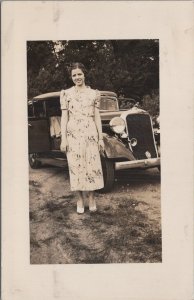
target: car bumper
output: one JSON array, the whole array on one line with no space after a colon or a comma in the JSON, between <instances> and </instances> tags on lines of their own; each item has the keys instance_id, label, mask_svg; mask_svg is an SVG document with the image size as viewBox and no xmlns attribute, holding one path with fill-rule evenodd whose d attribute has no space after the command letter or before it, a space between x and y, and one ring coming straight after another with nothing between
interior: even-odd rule
<instances>
[{"instance_id":1,"label":"car bumper","mask_svg":"<svg viewBox=\"0 0 194 300\"><path fill-rule=\"evenodd\" d=\"M160 158L152 158L148 159L134 161L130 161L116 162L115 165L115 170L119 170L135 168L143 168L141 169L156 167L160 166Z\"/></svg>"}]
</instances>

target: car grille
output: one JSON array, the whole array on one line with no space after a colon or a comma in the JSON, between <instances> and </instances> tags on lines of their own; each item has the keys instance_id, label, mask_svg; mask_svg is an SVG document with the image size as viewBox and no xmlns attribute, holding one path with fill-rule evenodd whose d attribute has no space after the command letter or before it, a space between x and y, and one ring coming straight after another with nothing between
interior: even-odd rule
<instances>
[{"instance_id":1,"label":"car grille","mask_svg":"<svg viewBox=\"0 0 194 300\"><path fill-rule=\"evenodd\" d=\"M137 144L134 148L132 146L133 154L136 158L137 159L156 158L157 154L153 135L152 124L150 118L150 116L146 114L129 114L126 118L127 125L128 131L129 139L135 138L137 140Z\"/></svg>"}]
</instances>

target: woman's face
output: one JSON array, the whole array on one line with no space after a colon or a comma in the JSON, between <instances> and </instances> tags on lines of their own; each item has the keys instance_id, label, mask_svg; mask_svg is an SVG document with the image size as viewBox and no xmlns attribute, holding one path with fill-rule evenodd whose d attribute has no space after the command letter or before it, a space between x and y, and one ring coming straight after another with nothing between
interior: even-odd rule
<instances>
[{"instance_id":1,"label":"woman's face","mask_svg":"<svg viewBox=\"0 0 194 300\"><path fill-rule=\"evenodd\" d=\"M82 70L78 68L77 69L73 69L71 74L72 76L73 83L77 86L82 86L85 82L84 74Z\"/></svg>"}]
</instances>

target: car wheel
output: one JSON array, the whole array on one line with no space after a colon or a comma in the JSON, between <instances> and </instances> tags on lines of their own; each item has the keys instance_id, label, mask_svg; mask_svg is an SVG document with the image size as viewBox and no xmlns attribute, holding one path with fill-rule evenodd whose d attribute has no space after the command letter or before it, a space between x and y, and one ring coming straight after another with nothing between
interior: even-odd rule
<instances>
[{"instance_id":1,"label":"car wheel","mask_svg":"<svg viewBox=\"0 0 194 300\"><path fill-rule=\"evenodd\" d=\"M103 172L104 184L104 188L100 190L98 192L105 193L109 192L113 188L115 176L114 163L110 160L106 159L108 158L101 157L102 168Z\"/></svg>"},{"instance_id":2,"label":"car wheel","mask_svg":"<svg viewBox=\"0 0 194 300\"><path fill-rule=\"evenodd\" d=\"M37 153L31 153L33 154L29 154L29 162L30 166L32 169L36 169L41 167L41 163L38 159L38 157Z\"/></svg>"}]
</instances>

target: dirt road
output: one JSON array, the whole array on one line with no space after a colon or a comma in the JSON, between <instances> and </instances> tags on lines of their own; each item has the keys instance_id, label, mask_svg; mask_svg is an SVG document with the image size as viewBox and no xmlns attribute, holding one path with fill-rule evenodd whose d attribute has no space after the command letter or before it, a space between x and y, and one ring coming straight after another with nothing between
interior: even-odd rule
<instances>
[{"instance_id":1,"label":"dirt road","mask_svg":"<svg viewBox=\"0 0 194 300\"><path fill-rule=\"evenodd\" d=\"M30 177L29 187L30 193L30 222L31 264L54 264L77 263L115 263L148 262L161 262L161 227L160 176L157 169L142 171L119 172L115 181L115 185L112 192L107 194L95 194L97 201L98 211L95 215L91 215L88 210L82 215L76 214L76 196L70 192L68 171L63 168L49 167L44 167L37 170L29 169Z\"/></svg>"}]
</instances>

